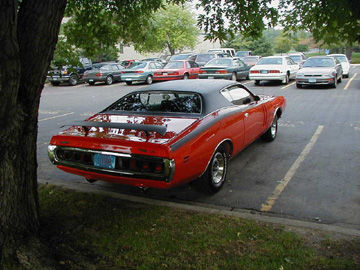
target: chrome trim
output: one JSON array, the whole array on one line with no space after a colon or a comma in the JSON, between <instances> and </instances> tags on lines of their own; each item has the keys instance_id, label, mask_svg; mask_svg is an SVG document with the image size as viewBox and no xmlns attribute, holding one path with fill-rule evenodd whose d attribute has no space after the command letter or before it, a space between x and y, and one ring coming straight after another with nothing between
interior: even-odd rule
<instances>
[{"instance_id":1,"label":"chrome trim","mask_svg":"<svg viewBox=\"0 0 360 270\"><path fill-rule=\"evenodd\" d=\"M66 147L54 145L48 145L48 155L51 162L55 165L59 165L91 172L111 174L111 175L128 177L135 178L140 178L145 180L149 180L171 182L173 178L175 171L175 163L174 159L170 159L159 157L150 156L142 155L137 155L121 153L105 151L88 149L72 147ZM148 160L158 160L164 162L164 173L160 174L153 173L149 172L133 171L119 170L102 168L84 164L59 159L55 152L58 150L71 151L75 151L84 153L97 154L110 155L118 157L128 158L132 158Z\"/></svg>"}]
</instances>

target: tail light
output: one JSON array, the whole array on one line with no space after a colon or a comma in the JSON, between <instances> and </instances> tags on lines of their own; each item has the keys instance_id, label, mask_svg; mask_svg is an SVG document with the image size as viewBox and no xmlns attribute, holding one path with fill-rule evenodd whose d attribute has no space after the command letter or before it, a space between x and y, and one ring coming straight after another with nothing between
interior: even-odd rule
<instances>
[{"instance_id":1,"label":"tail light","mask_svg":"<svg viewBox=\"0 0 360 270\"><path fill-rule=\"evenodd\" d=\"M258 70L251 70L250 73L260 73L260 71Z\"/></svg>"},{"instance_id":2,"label":"tail light","mask_svg":"<svg viewBox=\"0 0 360 270\"><path fill-rule=\"evenodd\" d=\"M144 71L134 71L134 73L144 73Z\"/></svg>"},{"instance_id":3,"label":"tail light","mask_svg":"<svg viewBox=\"0 0 360 270\"><path fill-rule=\"evenodd\" d=\"M280 73L280 71L278 70L270 70L269 73Z\"/></svg>"},{"instance_id":4,"label":"tail light","mask_svg":"<svg viewBox=\"0 0 360 270\"><path fill-rule=\"evenodd\" d=\"M199 73L202 74L206 74L208 72L204 70L200 70Z\"/></svg>"},{"instance_id":5,"label":"tail light","mask_svg":"<svg viewBox=\"0 0 360 270\"><path fill-rule=\"evenodd\" d=\"M227 70L218 70L214 73L220 74L224 74L228 73Z\"/></svg>"},{"instance_id":6,"label":"tail light","mask_svg":"<svg viewBox=\"0 0 360 270\"><path fill-rule=\"evenodd\" d=\"M96 76L100 77L104 75L101 73L96 73Z\"/></svg>"}]
</instances>

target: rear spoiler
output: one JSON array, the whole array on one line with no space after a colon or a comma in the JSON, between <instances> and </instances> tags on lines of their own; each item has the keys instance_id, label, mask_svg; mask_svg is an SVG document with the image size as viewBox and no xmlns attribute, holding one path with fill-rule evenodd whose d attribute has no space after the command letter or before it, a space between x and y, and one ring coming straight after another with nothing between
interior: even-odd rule
<instances>
[{"instance_id":1,"label":"rear spoiler","mask_svg":"<svg viewBox=\"0 0 360 270\"><path fill-rule=\"evenodd\" d=\"M75 121L73 123L61 126L61 128L67 126L79 126L83 127L86 132L89 130L89 127L96 127L109 128L124 129L133 130L144 131L148 137L151 134L148 132L155 132L163 136L166 134L167 129L165 126L155 125L138 124L122 123L103 122L87 121Z\"/></svg>"}]
</instances>

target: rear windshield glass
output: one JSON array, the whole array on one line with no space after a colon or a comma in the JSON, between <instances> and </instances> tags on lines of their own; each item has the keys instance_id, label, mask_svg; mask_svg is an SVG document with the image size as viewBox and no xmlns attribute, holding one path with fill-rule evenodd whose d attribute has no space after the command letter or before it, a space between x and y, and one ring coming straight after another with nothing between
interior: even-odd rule
<instances>
[{"instance_id":1,"label":"rear windshield glass","mask_svg":"<svg viewBox=\"0 0 360 270\"><path fill-rule=\"evenodd\" d=\"M196 59L196 62L207 62L212 59L215 58L215 54L200 54L202 55L198 55Z\"/></svg>"},{"instance_id":2,"label":"rear windshield glass","mask_svg":"<svg viewBox=\"0 0 360 270\"><path fill-rule=\"evenodd\" d=\"M137 92L131 93L123 97L106 109L106 111L124 111L147 112L172 112L177 113L200 114L202 110L201 96L197 93L185 92L161 91L153 91L149 92Z\"/></svg>"},{"instance_id":3,"label":"rear windshield glass","mask_svg":"<svg viewBox=\"0 0 360 270\"><path fill-rule=\"evenodd\" d=\"M261 58L257 64L258 65L282 65L282 58Z\"/></svg>"},{"instance_id":4,"label":"rear windshield glass","mask_svg":"<svg viewBox=\"0 0 360 270\"><path fill-rule=\"evenodd\" d=\"M217 59L213 59L208 62L205 66L229 66L231 63L231 59L227 59L215 58Z\"/></svg>"},{"instance_id":5,"label":"rear windshield glass","mask_svg":"<svg viewBox=\"0 0 360 270\"><path fill-rule=\"evenodd\" d=\"M183 68L184 66L184 62L176 61L172 61L168 62L165 66L164 69L172 69Z\"/></svg>"},{"instance_id":6,"label":"rear windshield glass","mask_svg":"<svg viewBox=\"0 0 360 270\"><path fill-rule=\"evenodd\" d=\"M187 60L189 56L190 55L175 55L171 56L170 60Z\"/></svg>"}]
</instances>

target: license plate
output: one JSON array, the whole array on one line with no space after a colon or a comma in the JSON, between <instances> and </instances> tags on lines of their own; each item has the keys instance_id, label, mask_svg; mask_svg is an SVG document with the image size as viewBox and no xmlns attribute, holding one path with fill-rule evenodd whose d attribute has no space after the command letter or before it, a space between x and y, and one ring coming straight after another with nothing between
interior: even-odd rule
<instances>
[{"instance_id":1,"label":"license plate","mask_svg":"<svg viewBox=\"0 0 360 270\"><path fill-rule=\"evenodd\" d=\"M53 78L54 81L58 80L56 79L58 78Z\"/></svg>"},{"instance_id":2,"label":"license plate","mask_svg":"<svg viewBox=\"0 0 360 270\"><path fill-rule=\"evenodd\" d=\"M104 168L110 169L114 169L115 167L115 163L116 159L115 156L99 154L95 154L94 157L94 166Z\"/></svg>"},{"instance_id":3,"label":"license plate","mask_svg":"<svg viewBox=\"0 0 360 270\"><path fill-rule=\"evenodd\" d=\"M309 83L315 83L316 81L316 79L309 79Z\"/></svg>"},{"instance_id":4,"label":"license plate","mask_svg":"<svg viewBox=\"0 0 360 270\"><path fill-rule=\"evenodd\" d=\"M89 79L89 82L93 82L94 80L93 79Z\"/></svg>"},{"instance_id":5,"label":"license plate","mask_svg":"<svg viewBox=\"0 0 360 270\"><path fill-rule=\"evenodd\" d=\"M269 72L266 70L261 70L262 75L263 74L267 74Z\"/></svg>"},{"instance_id":6,"label":"license plate","mask_svg":"<svg viewBox=\"0 0 360 270\"><path fill-rule=\"evenodd\" d=\"M214 77L212 76L210 77L207 78L209 79L214 79Z\"/></svg>"},{"instance_id":7,"label":"license plate","mask_svg":"<svg viewBox=\"0 0 360 270\"><path fill-rule=\"evenodd\" d=\"M169 74L167 73L163 73L164 76L167 76Z\"/></svg>"},{"instance_id":8,"label":"license plate","mask_svg":"<svg viewBox=\"0 0 360 270\"><path fill-rule=\"evenodd\" d=\"M131 81L131 78L126 78L126 81Z\"/></svg>"}]
</instances>

